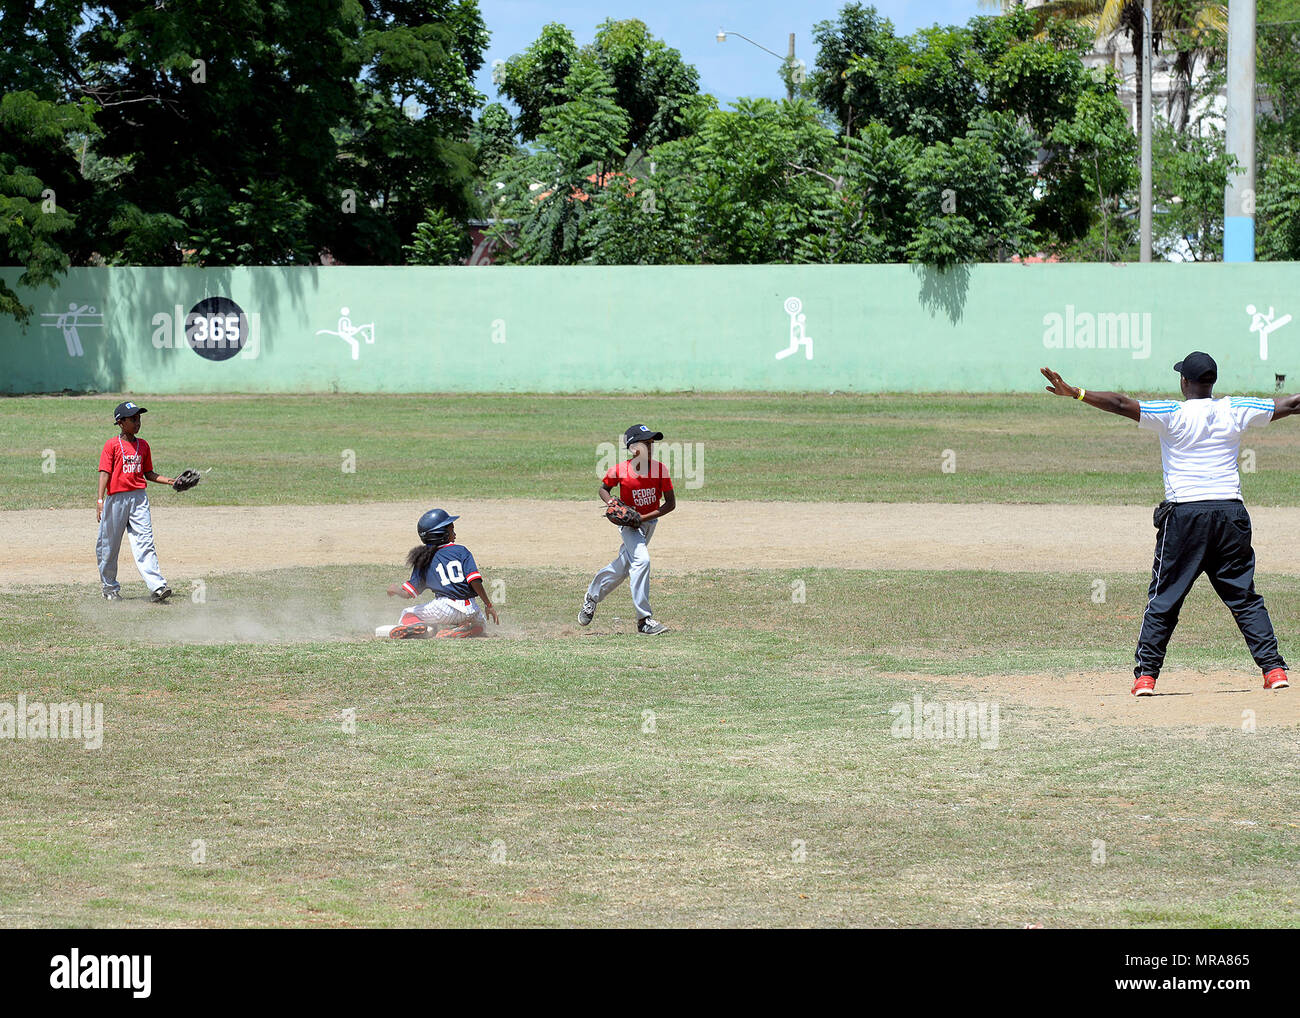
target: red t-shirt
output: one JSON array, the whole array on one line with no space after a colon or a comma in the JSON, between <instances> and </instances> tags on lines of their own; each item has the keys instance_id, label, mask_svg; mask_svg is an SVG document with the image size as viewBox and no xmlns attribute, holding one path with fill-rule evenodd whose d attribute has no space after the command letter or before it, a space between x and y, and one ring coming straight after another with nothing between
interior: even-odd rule
<instances>
[{"instance_id":1,"label":"red t-shirt","mask_svg":"<svg viewBox=\"0 0 1300 1018\"><path fill-rule=\"evenodd\" d=\"M119 435L107 440L101 453L99 469L110 474L107 493L111 494L147 488L145 474L153 471L150 448L146 440L138 437L126 438Z\"/></svg>"},{"instance_id":2,"label":"red t-shirt","mask_svg":"<svg viewBox=\"0 0 1300 1018\"><path fill-rule=\"evenodd\" d=\"M633 472L631 460L621 462L607 471L602 481L603 486L611 489L617 485L621 488L619 496L622 501L640 512L658 508L663 494L674 489L667 467L662 462L652 459L649 465L649 475L639 475Z\"/></svg>"}]
</instances>

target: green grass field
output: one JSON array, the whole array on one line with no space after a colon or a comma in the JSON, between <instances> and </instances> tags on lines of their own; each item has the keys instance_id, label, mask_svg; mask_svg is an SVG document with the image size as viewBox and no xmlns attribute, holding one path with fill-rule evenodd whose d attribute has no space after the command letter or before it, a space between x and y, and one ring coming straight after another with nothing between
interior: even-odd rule
<instances>
[{"instance_id":1,"label":"green grass field","mask_svg":"<svg viewBox=\"0 0 1300 1018\"><path fill-rule=\"evenodd\" d=\"M205 600L150 606L125 555L126 602L108 606L82 584L0 589L0 701L103 703L103 748L61 740L0 740L0 926L516 926L763 925L970 926L1297 926L1300 795L1292 776L1300 726L1276 721L1237 630L1204 584L1188 600L1167 667L1188 676L1174 694L1135 702L1125 692L1147 576L1107 574L1107 602L1095 605L1083 574L749 569L655 576L655 611L674 631L650 641L632 634L630 600L620 589L584 631L573 620L586 574L492 566L486 578L506 583L498 638L475 641L376 641L364 635L395 612L381 588L394 578L393 563L208 577ZM1156 441L1122 421L1051 397L672 397L631 408L674 440L704 443L704 485L690 496L711 499L1155 502L1160 476ZM590 497L597 446L630 424L626 399L475 397L142 399L160 470L214 467L196 496L214 503L310 503L467 496ZM84 505L114 397L0 400L5 509ZM898 706L924 700L992 702L1000 710L996 749L973 739L898 739L893 730ZM1254 504L1293 504L1300 447L1287 422L1261 433L1246 498ZM1261 573L1284 653L1296 657L1300 591ZM1097 711L1048 696L1055 678L1095 684ZM1259 709L1259 726L1202 722L1189 703L1232 716ZM1241 674L1233 689L1205 692L1198 675ZM358 474L340 475L339 449L356 450ZM942 449L957 451L957 473L940 472ZM40 471L44 448L56 449L57 470Z\"/></svg>"},{"instance_id":2,"label":"green grass field","mask_svg":"<svg viewBox=\"0 0 1300 1018\"><path fill-rule=\"evenodd\" d=\"M672 442L693 443L701 484L690 497L715 500L904 501L1148 504L1162 498L1158 441L1130 422L1045 393L1040 396L675 395L641 400L599 396L319 396L147 398L142 435L149 440L159 472L173 474L188 466L211 471L202 487L187 495L195 504L325 504L403 500L431 493L444 501L469 497L590 498L600 443L616 443L626 427L645 417ZM120 396L0 398L0 509L79 507L93 496L99 449L116 431L110 419ZM1247 499L1254 505L1300 504L1300 424L1288 421L1250 436L1257 471L1246 476ZM346 450L355 454L355 472L342 471ZM952 472L943 472L945 450L953 450Z\"/></svg>"},{"instance_id":3,"label":"green grass field","mask_svg":"<svg viewBox=\"0 0 1300 1018\"><path fill-rule=\"evenodd\" d=\"M977 699L969 689L909 680L905 673L1094 670L1099 692L1115 679L1105 665L1131 653L1131 623L1083 597L1077 577L806 571L807 604L790 603L791 574L753 573L667 578L659 585L664 617L692 619L648 648L603 605L592 635L556 635L554 619L568 616L581 576L505 570L510 638L461 642L300 640L186 646L171 637L208 612L214 633L249 613L284 629L303 612L267 596L271 575L224 577L201 606L183 600L165 610L128 600L113 615L83 595L70 608L84 623L69 631L66 590L3 595L5 678L33 700L93 699L105 703L105 742L97 752L61 742L0 743L0 772L7 794L0 821L0 921L13 925L661 925L1295 925L1300 798L1282 763L1295 758L1295 731L1082 726L1066 713L1002 702L997 749L966 741L910 741L892 737L890 707L912 699ZM1204 597L1188 607L1181 661L1206 668L1242 666L1236 635L1223 613ZM322 619L346 617L359 607L332 593L358 581L355 570L331 569L304 576ZM1014 624L1025 603L1042 607L1036 626ZM1274 609L1294 616L1300 595L1287 592ZM1116 604L1141 596L1137 583L1112 591ZM1106 865L1093 864L1094 841L1105 842ZM387 574L373 569L360 578L376 588ZM355 735L343 731L347 710L355 711Z\"/></svg>"}]
</instances>

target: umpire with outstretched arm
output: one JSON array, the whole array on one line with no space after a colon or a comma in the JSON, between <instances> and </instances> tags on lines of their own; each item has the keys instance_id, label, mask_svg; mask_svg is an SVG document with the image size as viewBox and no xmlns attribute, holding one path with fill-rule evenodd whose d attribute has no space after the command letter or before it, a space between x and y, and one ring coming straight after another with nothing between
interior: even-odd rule
<instances>
[{"instance_id":1,"label":"umpire with outstretched arm","mask_svg":"<svg viewBox=\"0 0 1300 1018\"><path fill-rule=\"evenodd\" d=\"M1115 392L1092 392L1069 385L1053 369L1041 368L1052 392L1128 418L1160 436L1166 498L1153 515L1157 533L1153 572L1135 658L1133 696L1151 696L1185 597L1200 573L1206 572L1215 591L1231 611L1258 666L1263 670L1266 691L1288 687L1287 672L1264 601L1254 588L1254 557L1249 516L1242 502L1237 460L1242 436L1247 427L1260 427L1300 410L1300 394L1277 399L1246 397L1213 398L1212 391L1218 376L1216 361L1204 352L1193 352L1176 364L1184 400L1137 400Z\"/></svg>"}]
</instances>

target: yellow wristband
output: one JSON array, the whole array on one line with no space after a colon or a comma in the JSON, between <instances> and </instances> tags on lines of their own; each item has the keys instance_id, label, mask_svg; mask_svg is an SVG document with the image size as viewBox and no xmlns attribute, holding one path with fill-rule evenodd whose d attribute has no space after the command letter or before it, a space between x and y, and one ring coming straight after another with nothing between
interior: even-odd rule
<instances>
[{"instance_id":1,"label":"yellow wristband","mask_svg":"<svg viewBox=\"0 0 1300 1018\"><path fill-rule=\"evenodd\" d=\"M1079 395L1074 398L1081 401L1085 398L1087 390L1081 387L1080 386Z\"/></svg>"}]
</instances>

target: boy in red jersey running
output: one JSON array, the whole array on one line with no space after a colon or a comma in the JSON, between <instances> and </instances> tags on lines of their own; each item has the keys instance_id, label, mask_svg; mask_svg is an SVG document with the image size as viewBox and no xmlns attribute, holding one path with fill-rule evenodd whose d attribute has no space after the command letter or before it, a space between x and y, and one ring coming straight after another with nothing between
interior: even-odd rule
<instances>
[{"instance_id":1,"label":"boy in red jersey running","mask_svg":"<svg viewBox=\"0 0 1300 1018\"><path fill-rule=\"evenodd\" d=\"M631 459L615 465L604 475L598 494L607 505L612 499L611 489L620 486L620 499L640 514L643 523L639 528L619 527L623 546L617 558L597 573L589 586L578 619L580 626L591 624L598 603L625 579L629 579L633 602L638 615L638 634L655 635L665 632L666 627L653 619L649 599L650 560L647 547L658 519L676 508L675 492L667 468L652 456L653 442L664 438L662 432L651 432L646 425L634 425L625 432L624 445L632 454Z\"/></svg>"}]
</instances>

